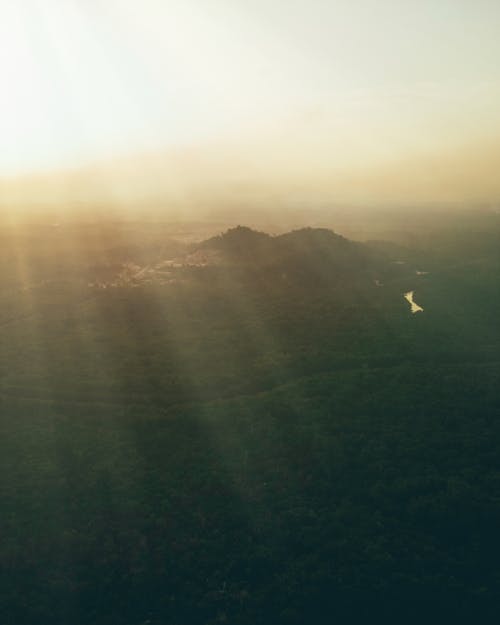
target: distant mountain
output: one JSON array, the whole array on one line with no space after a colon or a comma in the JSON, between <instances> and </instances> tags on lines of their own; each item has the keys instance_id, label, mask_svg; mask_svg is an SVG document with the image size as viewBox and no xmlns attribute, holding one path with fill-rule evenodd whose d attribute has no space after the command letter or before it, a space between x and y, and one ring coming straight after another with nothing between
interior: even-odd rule
<instances>
[{"instance_id":1,"label":"distant mountain","mask_svg":"<svg viewBox=\"0 0 500 625\"><path fill-rule=\"evenodd\" d=\"M316 254L351 257L362 252L363 248L362 244L355 243L336 233L331 230L323 228L304 228L281 235L274 236L254 230L245 226L237 226L218 236L210 238L199 245L197 249L209 249L216 250L225 255L227 260L240 261L250 258L261 263L279 260L291 256Z\"/></svg>"},{"instance_id":2,"label":"distant mountain","mask_svg":"<svg viewBox=\"0 0 500 625\"><path fill-rule=\"evenodd\" d=\"M309 280L328 282L339 280L373 281L380 273L385 271L390 264L390 260L382 254L361 243L351 241L329 229L321 228L304 228L281 235L273 236L242 226L238 226L205 241L198 246L196 251L200 251L216 253L219 265L243 267L255 272L264 270L271 276L278 272L293 281L303 282Z\"/></svg>"}]
</instances>

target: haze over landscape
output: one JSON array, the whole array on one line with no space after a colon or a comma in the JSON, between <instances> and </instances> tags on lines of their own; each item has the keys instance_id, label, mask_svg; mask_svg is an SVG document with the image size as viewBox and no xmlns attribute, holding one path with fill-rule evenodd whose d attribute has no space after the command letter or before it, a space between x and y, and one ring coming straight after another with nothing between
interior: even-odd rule
<instances>
[{"instance_id":1,"label":"haze over landscape","mask_svg":"<svg viewBox=\"0 0 500 625\"><path fill-rule=\"evenodd\" d=\"M50 0L0 1L0 534L0 625L465 625L497 622L500 609L500 289L500 3L488 0Z\"/></svg>"}]
</instances>

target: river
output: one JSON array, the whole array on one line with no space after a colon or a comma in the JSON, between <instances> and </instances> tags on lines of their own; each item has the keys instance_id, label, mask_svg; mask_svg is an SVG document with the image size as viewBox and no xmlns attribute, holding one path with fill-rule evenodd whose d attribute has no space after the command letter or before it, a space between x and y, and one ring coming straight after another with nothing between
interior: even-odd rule
<instances>
[{"instance_id":1,"label":"river","mask_svg":"<svg viewBox=\"0 0 500 625\"><path fill-rule=\"evenodd\" d=\"M411 311L412 313L423 312L424 309L415 302L413 298L414 292L415 291L410 291L404 294L404 298L410 303L411 307Z\"/></svg>"}]
</instances>

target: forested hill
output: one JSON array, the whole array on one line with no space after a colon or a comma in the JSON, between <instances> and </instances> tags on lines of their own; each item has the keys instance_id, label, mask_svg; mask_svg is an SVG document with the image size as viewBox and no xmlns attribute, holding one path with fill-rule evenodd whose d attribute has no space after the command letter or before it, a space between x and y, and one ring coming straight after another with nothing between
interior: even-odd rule
<instances>
[{"instance_id":1,"label":"forested hill","mask_svg":"<svg viewBox=\"0 0 500 625\"><path fill-rule=\"evenodd\" d=\"M214 249L220 251L228 261L237 262L250 262L262 265L269 265L289 261L293 259L333 263L346 268L350 265L357 265L362 258L365 262L374 257L364 245L349 240L331 230L323 228L305 228L280 235L272 236L243 226L239 226L228 230L222 234L205 241L199 245L199 249Z\"/></svg>"},{"instance_id":2,"label":"forested hill","mask_svg":"<svg viewBox=\"0 0 500 625\"><path fill-rule=\"evenodd\" d=\"M337 283L373 286L374 281L403 276L408 272L408 267L397 266L391 256L372 246L349 240L331 230L323 228L306 228L275 236L255 231L247 227L239 226L195 246L195 252L202 251L213 254L207 263L242 269L253 274L258 274L264 280L272 280L275 287L278 288L277 278L282 279L289 284L299 284L302 288L333 285Z\"/></svg>"}]
</instances>

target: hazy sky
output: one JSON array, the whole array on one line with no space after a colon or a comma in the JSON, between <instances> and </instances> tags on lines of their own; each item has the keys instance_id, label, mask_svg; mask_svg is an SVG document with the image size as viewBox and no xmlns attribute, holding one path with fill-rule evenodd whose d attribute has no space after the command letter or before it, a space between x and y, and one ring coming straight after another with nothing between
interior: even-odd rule
<instances>
[{"instance_id":1,"label":"hazy sky","mask_svg":"<svg viewBox=\"0 0 500 625\"><path fill-rule=\"evenodd\" d=\"M494 194L496 182L485 174L497 158L500 133L500 1L488 0L0 0L0 177L6 177L107 163L126 158L138 164L141 154L167 154L172 179L182 170L183 184L189 186L189 179L224 181L224 170L230 178L273 185L286 184L287 177L303 176L304 190L326 184L330 174L349 196L349 186L371 178L368 197L378 195L372 178L378 171L390 187L391 175L402 194L409 191L401 180L427 162L442 163L444 179L451 181L489 155L466 196L476 197L483 184ZM433 190L428 175L412 185L430 185L427 195L443 196L443 188Z\"/></svg>"}]
</instances>

